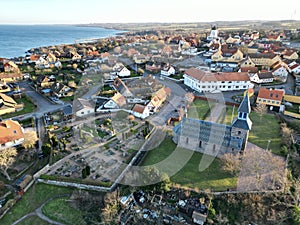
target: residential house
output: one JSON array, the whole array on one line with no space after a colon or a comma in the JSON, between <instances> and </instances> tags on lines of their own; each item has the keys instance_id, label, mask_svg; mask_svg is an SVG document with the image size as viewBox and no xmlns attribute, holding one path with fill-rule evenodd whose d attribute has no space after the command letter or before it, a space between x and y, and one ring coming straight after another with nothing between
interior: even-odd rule
<instances>
[{"instance_id":1,"label":"residential house","mask_svg":"<svg viewBox=\"0 0 300 225\"><path fill-rule=\"evenodd\" d=\"M212 63L213 62L224 62L239 63L243 58L243 54L239 49L237 46L233 46L225 44L220 46L222 47L220 49L211 56Z\"/></svg>"},{"instance_id":2,"label":"residential house","mask_svg":"<svg viewBox=\"0 0 300 225\"><path fill-rule=\"evenodd\" d=\"M160 89L152 95L151 99L147 106L149 109L151 114L152 113L157 112L157 111L162 105L165 101L170 93L171 93L171 89L164 87L163 87Z\"/></svg>"},{"instance_id":3,"label":"residential house","mask_svg":"<svg viewBox=\"0 0 300 225\"><path fill-rule=\"evenodd\" d=\"M22 127L19 123L19 122L12 120L8 119L10 120L1 121L0 124L0 149L17 146L23 143L24 141L24 131Z\"/></svg>"},{"instance_id":4,"label":"residential house","mask_svg":"<svg viewBox=\"0 0 300 225\"><path fill-rule=\"evenodd\" d=\"M282 55L284 59L292 60L296 60L300 57L299 56L296 50L288 49L286 49L286 50L282 52Z\"/></svg>"},{"instance_id":5,"label":"residential house","mask_svg":"<svg viewBox=\"0 0 300 225\"><path fill-rule=\"evenodd\" d=\"M46 58L46 59L49 63L50 64L54 64L57 60L56 56L54 54L50 53L49 52Z\"/></svg>"},{"instance_id":6,"label":"residential house","mask_svg":"<svg viewBox=\"0 0 300 225\"><path fill-rule=\"evenodd\" d=\"M73 96L74 94L73 90L69 87L59 82L55 82L51 87L52 94L56 96L58 98L66 97L69 96Z\"/></svg>"},{"instance_id":7,"label":"residential house","mask_svg":"<svg viewBox=\"0 0 300 225\"><path fill-rule=\"evenodd\" d=\"M106 101L101 105L100 106L97 110L98 111L102 110L103 109L119 109L123 107L125 104L126 106L126 99L123 95L118 92L117 92L112 98L107 101Z\"/></svg>"},{"instance_id":8,"label":"residential house","mask_svg":"<svg viewBox=\"0 0 300 225\"><path fill-rule=\"evenodd\" d=\"M55 83L56 79L54 75L49 75L51 76L45 75L41 75L37 77L36 82L37 87L41 87L42 88L46 87L50 87Z\"/></svg>"},{"instance_id":9,"label":"residential house","mask_svg":"<svg viewBox=\"0 0 300 225\"><path fill-rule=\"evenodd\" d=\"M151 62L147 62L145 67L146 69L147 70L152 72L156 72L160 70L161 68L161 64L159 63Z\"/></svg>"},{"instance_id":10,"label":"residential house","mask_svg":"<svg viewBox=\"0 0 300 225\"><path fill-rule=\"evenodd\" d=\"M272 41L283 41L281 40L286 39L286 35L282 32L280 33L271 33L266 35L267 40Z\"/></svg>"},{"instance_id":11,"label":"residential house","mask_svg":"<svg viewBox=\"0 0 300 225\"><path fill-rule=\"evenodd\" d=\"M184 78L184 84L189 87L199 92L213 92L226 91L243 90L247 90L251 84L249 76L247 72L242 72L220 73L213 73L197 69L198 68L191 68L185 71Z\"/></svg>"},{"instance_id":12,"label":"residential house","mask_svg":"<svg viewBox=\"0 0 300 225\"><path fill-rule=\"evenodd\" d=\"M264 104L269 106L280 107L285 91L284 89L274 89L260 88L258 94L256 102L258 104Z\"/></svg>"},{"instance_id":13,"label":"residential house","mask_svg":"<svg viewBox=\"0 0 300 225\"><path fill-rule=\"evenodd\" d=\"M201 213L202 212L196 212L198 211L194 210L192 216L193 221L195 224L204 225L204 222L205 224L207 217L207 213L206 215Z\"/></svg>"},{"instance_id":14,"label":"residential house","mask_svg":"<svg viewBox=\"0 0 300 225\"><path fill-rule=\"evenodd\" d=\"M272 73L273 72L269 72L265 71L267 72L259 72L252 75L250 75L250 79L252 83L253 82L259 84L268 83L272 83L274 79L274 77Z\"/></svg>"},{"instance_id":15,"label":"residential house","mask_svg":"<svg viewBox=\"0 0 300 225\"><path fill-rule=\"evenodd\" d=\"M84 117L93 114L95 111L95 107L87 100L82 98L78 98L73 101L73 107L76 117Z\"/></svg>"},{"instance_id":16,"label":"residential house","mask_svg":"<svg viewBox=\"0 0 300 225\"><path fill-rule=\"evenodd\" d=\"M74 53L71 53L72 60L75 61L81 60L82 56L81 58L81 54L80 56L77 52L72 52Z\"/></svg>"},{"instance_id":17,"label":"residential house","mask_svg":"<svg viewBox=\"0 0 300 225\"><path fill-rule=\"evenodd\" d=\"M252 122L249 117L251 111L250 102L248 94L246 94L243 100L238 109L238 117L233 121L231 125L218 124L218 123L190 118L185 118L181 120L179 124L174 127L173 132L173 141L178 145L176 146L185 148L210 155L219 157L227 153L231 153L235 154L239 153L244 150L246 146L249 133L252 127Z\"/></svg>"},{"instance_id":18,"label":"residential house","mask_svg":"<svg viewBox=\"0 0 300 225\"><path fill-rule=\"evenodd\" d=\"M289 73L285 66L281 64L279 64L275 66L272 71L273 76L280 80L284 82L286 82L287 78Z\"/></svg>"},{"instance_id":19,"label":"residential house","mask_svg":"<svg viewBox=\"0 0 300 225\"><path fill-rule=\"evenodd\" d=\"M240 62L240 66L241 68L245 67L249 68L250 67L255 67L256 66L253 60L248 56Z\"/></svg>"},{"instance_id":20,"label":"residential house","mask_svg":"<svg viewBox=\"0 0 300 225\"><path fill-rule=\"evenodd\" d=\"M133 56L133 59L136 64L142 64L146 63L148 59L147 58L144 54L137 54Z\"/></svg>"},{"instance_id":21,"label":"residential house","mask_svg":"<svg viewBox=\"0 0 300 225\"><path fill-rule=\"evenodd\" d=\"M7 61L9 62L4 63L4 72L9 73L20 73L20 70L16 64L12 61Z\"/></svg>"},{"instance_id":22,"label":"residential house","mask_svg":"<svg viewBox=\"0 0 300 225\"><path fill-rule=\"evenodd\" d=\"M234 35L233 38L231 34L226 40L225 42L228 44L240 44L241 42L241 37L238 35Z\"/></svg>"},{"instance_id":23,"label":"residential house","mask_svg":"<svg viewBox=\"0 0 300 225\"><path fill-rule=\"evenodd\" d=\"M11 89L6 83L0 82L0 93L6 93L10 91L11 91Z\"/></svg>"},{"instance_id":24,"label":"residential house","mask_svg":"<svg viewBox=\"0 0 300 225\"><path fill-rule=\"evenodd\" d=\"M258 53L256 54L248 54L248 57L254 62L255 66L261 66L262 68L269 69L273 64L277 62L281 62L281 60L280 56L277 55L272 53Z\"/></svg>"},{"instance_id":25,"label":"residential house","mask_svg":"<svg viewBox=\"0 0 300 225\"><path fill-rule=\"evenodd\" d=\"M41 55L31 54L29 58L29 63L36 63L36 61L38 61L40 59Z\"/></svg>"},{"instance_id":26,"label":"residential house","mask_svg":"<svg viewBox=\"0 0 300 225\"><path fill-rule=\"evenodd\" d=\"M35 61L35 67L39 69L51 68L50 67L50 65L46 59L45 60L43 56L40 56L38 60Z\"/></svg>"},{"instance_id":27,"label":"residential house","mask_svg":"<svg viewBox=\"0 0 300 225\"><path fill-rule=\"evenodd\" d=\"M132 74L131 73L129 69L128 70L125 66L121 68L117 71L117 76L122 77L128 77Z\"/></svg>"},{"instance_id":28,"label":"residential house","mask_svg":"<svg viewBox=\"0 0 300 225\"><path fill-rule=\"evenodd\" d=\"M133 108L132 109L132 114L136 117L141 119L145 119L146 118L150 115L150 111L148 107L144 105L139 104L135 104Z\"/></svg>"},{"instance_id":29,"label":"residential house","mask_svg":"<svg viewBox=\"0 0 300 225\"><path fill-rule=\"evenodd\" d=\"M19 105L19 107L18 106L17 102L12 98L4 94L0 93L0 115L5 115L3 114L11 113L16 111L16 107L17 108L23 107Z\"/></svg>"},{"instance_id":30,"label":"residential house","mask_svg":"<svg viewBox=\"0 0 300 225\"><path fill-rule=\"evenodd\" d=\"M1 73L0 76L0 81L5 83L10 82L15 82L23 79L23 77L21 73Z\"/></svg>"},{"instance_id":31,"label":"residential house","mask_svg":"<svg viewBox=\"0 0 300 225\"><path fill-rule=\"evenodd\" d=\"M174 75L176 72L174 67L168 64L167 64L162 68L161 73L161 75L166 76Z\"/></svg>"},{"instance_id":32,"label":"residential house","mask_svg":"<svg viewBox=\"0 0 300 225\"><path fill-rule=\"evenodd\" d=\"M120 78L116 78L113 83L113 86L115 89L116 90L126 98L134 97L132 93L127 86Z\"/></svg>"},{"instance_id":33,"label":"residential house","mask_svg":"<svg viewBox=\"0 0 300 225\"><path fill-rule=\"evenodd\" d=\"M297 75L300 74L300 64L299 64L295 62L289 64L289 68L292 73Z\"/></svg>"}]
</instances>

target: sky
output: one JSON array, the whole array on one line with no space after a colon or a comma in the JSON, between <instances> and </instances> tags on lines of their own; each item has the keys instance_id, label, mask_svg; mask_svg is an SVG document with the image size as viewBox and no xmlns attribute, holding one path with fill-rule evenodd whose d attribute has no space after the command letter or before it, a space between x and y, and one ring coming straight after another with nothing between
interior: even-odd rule
<instances>
[{"instance_id":1,"label":"sky","mask_svg":"<svg viewBox=\"0 0 300 225\"><path fill-rule=\"evenodd\" d=\"M75 24L98 23L122 23L145 22L203 22L226 21L249 20L300 20L300 1L294 0L277 1L271 0L253 0L249 1L237 0L216 0L212 1L206 0L113 0L18 0L0 0L0 24Z\"/></svg>"}]
</instances>

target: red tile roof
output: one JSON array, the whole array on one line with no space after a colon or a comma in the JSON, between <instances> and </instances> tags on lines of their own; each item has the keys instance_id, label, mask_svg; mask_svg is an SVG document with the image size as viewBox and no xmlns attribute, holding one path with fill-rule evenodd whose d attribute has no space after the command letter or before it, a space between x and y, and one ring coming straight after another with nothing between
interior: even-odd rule
<instances>
[{"instance_id":1,"label":"red tile roof","mask_svg":"<svg viewBox=\"0 0 300 225\"><path fill-rule=\"evenodd\" d=\"M256 73L258 72L258 68L256 67L242 67L241 70L241 72Z\"/></svg>"},{"instance_id":2,"label":"red tile roof","mask_svg":"<svg viewBox=\"0 0 300 225\"><path fill-rule=\"evenodd\" d=\"M14 140L18 140L25 137L24 136L23 130L20 124L16 121L11 120L8 120L0 122L0 144L4 144L8 142L13 142Z\"/></svg>"},{"instance_id":3,"label":"red tile roof","mask_svg":"<svg viewBox=\"0 0 300 225\"><path fill-rule=\"evenodd\" d=\"M259 89L258 98L268 99L273 100L282 101L283 96L285 93L286 92L282 89L271 89L261 88Z\"/></svg>"},{"instance_id":4,"label":"red tile roof","mask_svg":"<svg viewBox=\"0 0 300 225\"><path fill-rule=\"evenodd\" d=\"M139 104L135 104L132 110L132 111L142 114L144 111L146 106Z\"/></svg>"},{"instance_id":5,"label":"red tile roof","mask_svg":"<svg viewBox=\"0 0 300 225\"><path fill-rule=\"evenodd\" d=\"M200 81L206 82L207 81L251 81L247 72L240 72L220 73L214 73L208 72L198 69L195 68L191 68L185 71L186 76L187 75L194 78Z\"/></svg>"}]
</instances>

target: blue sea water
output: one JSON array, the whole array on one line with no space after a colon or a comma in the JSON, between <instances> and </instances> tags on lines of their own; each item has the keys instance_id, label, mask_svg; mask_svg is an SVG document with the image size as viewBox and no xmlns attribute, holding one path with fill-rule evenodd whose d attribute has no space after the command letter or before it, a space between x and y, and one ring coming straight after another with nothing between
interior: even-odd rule
<instances>
[{"instance_id":1,"label":"blue sea water","mask_svg":"<svg viewBox=\"0 0 300 225\"><path fill-rule=\"evenodd\" d=\"M0 25L0 57L5 58L12 58L14 57L25 56L26 51L32 48L55 45L64 44L72 44L88 39L102 38L116 35L122 31L117 30L100 28L96 27L87 27L68 25Z\"/></svg>"}]
</instances>

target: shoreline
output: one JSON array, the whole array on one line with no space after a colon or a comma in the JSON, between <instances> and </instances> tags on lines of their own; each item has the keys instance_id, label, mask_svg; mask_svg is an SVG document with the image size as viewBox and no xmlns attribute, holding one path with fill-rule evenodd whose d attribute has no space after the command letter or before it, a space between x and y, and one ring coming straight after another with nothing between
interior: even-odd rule
<instances>
[{"instance_id":1,"label":"shoreline","mask_svg":"<svg viewBox=\"0 0 300 225\"><path fill-rule=\"evenodd\" d=\"M129 32L125 30L120 30L112 28L100 27L93 27L83 26L76 24L47 24L43 25L43 24L30 25L12 24L13 25L7 24L0 24L0 26L11 27L17 26L26 28L29 27L60 27L64 26L68 27L91 28L102 30L104 31L104 33L100 31L98 34L98 38L96 35L91 35L91 37L83 37L73 38L73 40L68 41L66 40L71 38L67 36L65 42L51 44L51 41L47 40L44 39L45 45L40 45L32 47L28 47L24 46L23 53L17 53L22 51L22 44L18 45L18 43L23 43L21 40L17 42L16 47L7 44L8 47L2 51L3 55L0 55L0 59L1 58L12 60L20 58L25 58L27 54L32 54L35 50L39 50L45 48L63 46L79 44L90 43L95 43L101 40L124 35ZM28 36L32 39L31 44L32 46L36 43L34 40L34 34ZM16 50L16 54L11 53L8 49L10 47ZM5 47L5 39L9 37L3 36L2 41ZM42 36L50 35L52 32L48 31ZM112 34L106 34L105 30L106 31L112 31ZM52 41L55 42L60 38L59 36L56 40L55 37ZM74 36L76 36L76 32L75 34ZM1 38L0 43L1 45Z\"/></svg>"}]
</instances>

